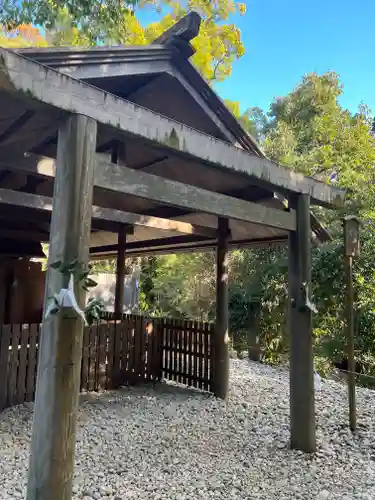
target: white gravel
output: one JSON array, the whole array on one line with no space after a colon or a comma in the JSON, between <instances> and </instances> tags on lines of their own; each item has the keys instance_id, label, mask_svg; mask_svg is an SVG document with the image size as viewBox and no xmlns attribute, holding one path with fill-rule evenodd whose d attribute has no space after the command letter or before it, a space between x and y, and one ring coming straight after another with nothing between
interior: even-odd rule
<instances>
[{"instance_id":1,"label":"white gravel","mask_svg":"<svg viewBox=\"0 0 375 500\"><path fill-rule=\"evenodd\" d=\"M164 499L173 500L208 499L238 500L247 499L278 500L289 499L375 499L375 443L373 426L375 391L358 389L358 401L360 429L354 439L347 428L346 389L341 383L323 380L321 390L317 395L317 405L319 452L312 457L288 449L289 429L288 372L239 360L232 360L231 391L227 407L213 397L196 391L164 384L155 389L151 387L139 387L88 397L80 406L77 445L76 475L73 498L87 500ZM22 405L0 413L0 500L25 498L29 440L31 431L32 405Z\"/></svg>"}]
</instances>

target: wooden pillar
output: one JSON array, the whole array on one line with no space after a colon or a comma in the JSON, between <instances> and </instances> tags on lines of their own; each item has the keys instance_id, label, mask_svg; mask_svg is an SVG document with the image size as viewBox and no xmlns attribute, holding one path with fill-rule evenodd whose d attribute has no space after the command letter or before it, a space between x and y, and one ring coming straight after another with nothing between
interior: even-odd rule
<instances>
[{"instance_id":1,"label":"wooden pillar","mask_svg":"<svg viewBox=\"0 0 375 500\"><path fill-rule=\"evenodd\" d=\"M289 244L289 283L290 319L289 323L290 333L290 410L291 448L313 453L316 449L314 379L312 319L312 312L309 294L311 290L311 252L310 201L309 195L299 195L294 199L290 200L290 206L296 210L297 222L297 230L290 233Z\"/></svg>"},{"instance_id":2,"label":"wooden pillar","mask_svg":"<svg viewBox=\"0 0 375 500\"><path fill-rule=\"evenodd\" d=\"M28 483L27 500L71 500L74 465L76 420L80 382L83 328L83 320L71 310L61 312L43 321L40 343L34 416ZM58 141L56 175L54 185L53 207L50 236L49 259L50 264L59 260L69 262L74 259L83 264L88 263L89 250L97 126L95 120L79 115L72 115L59 130ZM67 279L55 270L48 268L44 305L45 312L49 297L63 288L67 288ZM85 298L85 292L76 286L75 291L78 303L83 309Z\"/></svg>"},{"instance_id":3,"label":"wooden pillar","mask_svg":"<svg viewBox=\"0 0 375 500\"><path fill-rule=\"evenodd\" d=\"M125 273L125 267L126 253L125 249L126 241L126 235L125 228L121 228L118 234L118 249L116 265L116 274L115 295L115 299L114 310L116 318L121 319L121 314L123 313L124 297Z\"/></svg>"},{"instance_id":4,"label":"wooden pillar","mask_svg":"<svg viewBox=\"0 0 375 500\"><path fill-rule=\"evenodd\" d=\"M346 292L345 311L347 344L346 347L348 362L348 375L347 379L348 383L349 419L350 431L355 432L357 427L356 408L356 388L355 359L355 338L354 311L355 303L353 281L353 257L358 257L360 254L360 245L359 230L360 222L356 217L350 216L344 217L344 267L346 287Z\"/></svg>"},{"instance_id":5,"label":"wooden pillar","mask_svg":"<svg viewBox=\"0 0 375 500\"><path fill-rule=\"evenodd\" d=\"M248 355L249 359L255 361L259 362L261 357L260 342L259 334L260 332L261 306L261 302L252 302L249 304L248 333L247 339L248 347Z\"/></svg>"},{"instance_id":6,"label":"wooden pillar","mask_svg":"<svg viewBox=\"0 0 375 500\"><path fill-rule=\"evenodd\" d=\"M115 317L120 319L122 312L123 314L124 297L125 275L125 262L126 258L125 254L126 236L125 228L121 228L118 234L118 248L116 266L115 302L114 309ZM120 165L126 165L126 153L125 144L119 141L115 141L111 154L111 162Z\"/></svg>"},{"instance_id":7,"label":"wooden pillar","mask_svg":"<svg viewBox=\"0 0 375 500\"><path fill-rule=\"evenodd\" d=\"M216 302L216 319L214 343L214 385L215 395L223 400L227 399L229 384L229 336L228 331L229 325L228 302L228 250L229 228L228 219L219 218L218 229L217 262Z\"/></svg>"},{"instance_id":8,"label":"wooden pillar","mask_svg":"<svg viewBox=\"0 0 375 500\"><path fill-rule=\"evenodd\" d=\"M349 416L349 425L352 432L356 432L356 394L355 355L354 321L354 299L353 276L353 260L352 256L344 255L344 267L346 286L346 305L345 303L347 346L346 346L348 362L348 372L347 376L348 388Z\"/></svg>"}]
</instances>

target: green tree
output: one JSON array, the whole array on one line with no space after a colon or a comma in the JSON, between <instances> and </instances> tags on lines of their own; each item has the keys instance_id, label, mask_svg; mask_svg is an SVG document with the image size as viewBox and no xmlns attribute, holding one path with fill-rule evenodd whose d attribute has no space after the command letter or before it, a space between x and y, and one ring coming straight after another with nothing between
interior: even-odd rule
<instances>
[{"instance_id":1,"label":"green tree","mask_svg":"<svg viewBox=\"0 0 375 500\"><path fill-rule=\"evenodd\" d=\"M332 72L321 75L313 74L307 75L291 93L274 101L269 112L264 141L262 145L267 155L272 159L303 173L317 177L329 182L335 182L348 190L348 200L342 212L329 214L319 210L318 215L329 227L334 239L332 243L313 249L313 299L318 309L318 314L314 316L314 331L316 339L316 352L332 360L339 359L343 354L343 315L342 228L338 218L345 213L358 214L364 223L362 234L362 255L355 263L355 276L358 293L357 299L359 334L357 343L358 357L375 360L375 326L374 322L375 270L374 192L375 142L371 129L370 111L364 106L360 106L357 113L352 114L340 105L339 98L343 91L338 76ZM271 308L263 307L264 319L272 317L272 324L281 326L273 331L273 337L281 353L287 346L282 327L285 309L278 307L280 300L285 304L286 290L282 285L285 281L285 268L283 273L280 262L276 258L266 280L262 284L262 301L271 304ZM255 258L255 267L262 276L265 261L264 256L258 254ZM269 325L264 320L262 337L269 340ZM270 258L276 250L269 250ZM265 342L266 347L273 344Z\"/></svg>"},{"instance_id":2,"label":"green tree","mask_svg":"<svg viewBox=\"0 0 375 500\"><path fill-rule=\"evenodd\" d=\"M191 0L182 3L169 0L147 0L140 2L133 0L125 2L110 0L104 3L84 0L64 1L56 3L45 0L31 0L20 2L6 0L3 11L0 15L0 24L11 30L22 24L32 24L44 27L48 33L47 38L51 45L77 45L88 46L100 43L109 44L141 45L150 43L190 11L196 11L203 17L199 34L192 43L197 51L191 59L204 77L210 82L223 80L231 74L233 63L245 53L239 28L231 21L233 15L237 13L244 16L246 9L245 4L231 0L219 0L215 2L208 2L200 0ZM137 17L138 10L150 6L156 9L160 16L159 20L145 27L142 26Z\"/></svg>"},{"instance_id":3,"label":"green tree","mask_svg":"<svg viewBox=\"0 0 375 500\"><path fill-rule=\"evenodd\" d=\"M370 131L371 123L367 109L362 105L355 115L342 108L338 99L344 90L335 72L318 75L313 73L306 76L293 92L273 103L269 114L270 120L269 130L263 143L264 150L270 158L294 169L329 182L333 177L339 185L349 190L346 210L355 211L368 215L373 212L374 188L375 143Z\"/></svg>"},{"instance_id":4,"label":"green tree","mask_svg":"<svg viewBox=\"0 0 375 500\"><path fill-rule=\"evenodd\" d=\"M74 27L78 27L90 39L91 44L95 44L104 37L105 38L107 33L115 28L124 19L124 15L133 10L135 5L132 0L123 1L119 0L106 0L106 2L100 2L93 0L60 0L56 3L49 0L3 0L2 9L0 12L0 25L5 26L9 30L14 29L21 25L28 24L36 26L41 26L46 29L50 29L55 26L62 10L67 12L72 21Z\"/></svg>"}]
</instances>

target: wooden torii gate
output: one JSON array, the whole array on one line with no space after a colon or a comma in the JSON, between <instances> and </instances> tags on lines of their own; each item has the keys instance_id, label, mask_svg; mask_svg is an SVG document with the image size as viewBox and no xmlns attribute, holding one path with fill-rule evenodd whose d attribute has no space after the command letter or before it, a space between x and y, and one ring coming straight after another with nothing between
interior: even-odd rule
<instances>
[{"instance_id":1,"label":"wooden torii gate","mask_svg":"<svg viewBox=\"0 0 375 500\"><path fill-rule=\"evenodd\" d=\"M307 177L172 120L4 49L0 49L0 110L5 99L16 104L21 100L27 110L36 111L43 117L58 116L62 123L59 129L56 161L52 160L43 175L54 177L54 185L49 262L76 260L84 265L88 260L91 219L106 210L93 206L93 187L127 196L135 196L178 207L217 215L217 321L214 341L216 380L215 394L226 400L229 379L228 340L228 265L229 220L249 222L262 226L281 228L289 233L289 278L291 357L291 446L310 453L316 449L313 363L312 312L310 305L311 255L310 203L330 207L343 203L344 191ZM43 320L40 348L27 500L69 500L71 495L75 448L75 435L79 385L83 323L78 315L59 314ZM276 209L193 185L164 178L101 159L96 154L98 128L116 132L116 137L148 145L159 151L167 151L174 158L197 162L205 169L222 172L266 189L280 193L288 199L289 205L287 210ZM61 274L50 268L47 274L46 299L67 285ZM47 200L37 195L21 196L15 192L12 203L44 210ZM38 164L23 158L24 168L38 170ZM30 129L22 144L26 152L28 139L39 131ZM78 303L83 307L85 294L77 288ZM0 203L8 194L0 193ZM0 148L0 155L10 153ZM192 227L191 231L206 230Z\"/></svg>"}]
</instances>

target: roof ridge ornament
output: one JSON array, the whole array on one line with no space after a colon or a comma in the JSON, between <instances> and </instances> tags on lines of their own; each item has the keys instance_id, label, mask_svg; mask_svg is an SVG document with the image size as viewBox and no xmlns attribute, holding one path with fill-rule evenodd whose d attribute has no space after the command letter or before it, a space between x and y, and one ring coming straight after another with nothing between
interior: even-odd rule
<instances>
[{"instance_id":1,"label":"roof ridge ornament","mask_svg":"<svg viewBox=\"0 0 375 500\"><path fill-rule=\"evenodd\" d=\"M190 58L195 52L195 50L191 44L191 40L198 36L201 23L201 17L196 11L192 11L176 22L173 26L152 42L153 45L157 44L175 48L186 58Z\"/></svg>"}]
</instances>

